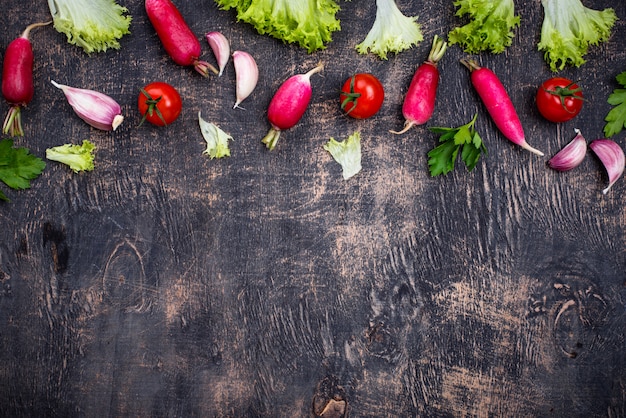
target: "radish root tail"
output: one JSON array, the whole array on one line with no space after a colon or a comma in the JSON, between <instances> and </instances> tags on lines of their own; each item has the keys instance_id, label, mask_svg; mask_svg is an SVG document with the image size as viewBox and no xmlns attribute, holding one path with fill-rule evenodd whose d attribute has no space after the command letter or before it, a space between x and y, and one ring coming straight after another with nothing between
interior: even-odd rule
<instances>
[{"instance_id":1,"label":"radish root tail","mask_svg":"<svg viewBox=\"0 0 626 418\"><path fill-rule=\"evenodd\" d=\"M531 146L526 142L525 141L522 145L521 143L522 148L527 150L539 156L544 156L544 153L536 149Z\"/></svg>"},{"instance_id":2,"label":"radish root tail","mask_svg":"<svg viewBox=\"0 0 626 418\"><path fill-rule=\"evenodd\" d=\"M413 121L406 120L403 129L400 131L389 130L390 133L395 134L402 134L406 132L414 126L417 124Z\"/></svg>"}]
</instances>

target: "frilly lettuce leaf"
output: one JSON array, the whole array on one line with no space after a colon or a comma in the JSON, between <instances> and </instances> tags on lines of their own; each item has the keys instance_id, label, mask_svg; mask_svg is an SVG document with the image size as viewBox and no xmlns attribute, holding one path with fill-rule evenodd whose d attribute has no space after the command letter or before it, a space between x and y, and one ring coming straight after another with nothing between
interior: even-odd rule
<instances>
[{"instance_id":1,"label":"frilly lettuce leaf","mask_svg":"<svg viewBox=\"0 0 626 418\"><path fill-rule=\"evenodd\" d=\"M66 34L69 43L82 47L87 54L105 51L109 48L116 49L121 48L118 40L124 35L130 33L129 28L132 18L128 15L123 15L129 10L117 4L114 0L47 0L55 28L58 32Z\"/></svg>"},{"instance_id":2,"label":"frilly lettuce leaf","mask_svg":"<svg viewBox=\"0 0 626 418\"><path fill-rule=\"evenodd\" d=\"M423 40L423 35L421 31L421 27L417 22L417 17L409 17L404 15L397 6L394 0L376 0L377 7L375 20L373 25L366 37L361 43L356 46L356 50L361 54L365 54L371 52L386 60L388 52L398 53L410 48Z\"/></svg>"},{"instance_id":3,"label":"frilly lettuce leaf","mask_svg":"<svg viewBox=\"0 0 626 418\"><path fill-rule=\"evenodd\" d=\"M361 155L360 132L356 131L344 141L340 142L331 137L327 143L323 147L342 167L344 181L355 175L361 170Z\"/></svg>"},{"instance_id":4,"label":"frilly lettuce leaf","mask_svg":"<svg viewBox=\"0 0 626 418\"><path fill-rule=\"evenodd\" d=\"M226 157L231 155L229 150L228 141L233 139L233 138L214 124L204 120L201 116L201 112L198 112L199 125L201 130L202 135L206 142L207 146L203 154L208 155L212 159Z\"/></svg>"},{"instance_id":5,"label":"frilly lettuce leaf","mask_svg":"<svg viewBox=\"0 0 626 418\"><path fill-rule=\"evenodd\" d=\"M596 45L607 40L610 36L617 17L613 9L608 8L601 11L588 8L583 5L580 0L542 0L544 15L538 49L544 52L544 58L552 71L558 71L564 69L566 65L580 66L586 62L583 56L587 53L589 45Z\"/></svg>"},{"instance_id":6,"label":"frilly lettuce leaf","mask_svg":"<svg viewBox=\"0 0 626 418\"><path fill-rule=\"evenodd\" d=\"M459 44L466 53L479 53L485 51L489 51L493 53L501 53L511 44L514 35L512 30L520 24L520 16L515 14L515 8L513 0L457 0L453 3L458 8L456 15L460 17L467 15L470 21L463 26L454 28L448 35L449 44Z\"/></svg>"},{"instance_id":7,"label":"frilly lettuce leaf","mask_svg":"<svg viewBox=\"0 0 626 418\"><path fill-rule=\"evenodd\" d=\"M46 158L50 160L59 162L68 165L74 172L85 171L92 171L94 168L94 161L95 157L94 152L96 148L95 145L88 140L83 140L82 145L66 144L46 149Z\"/></svg>"},{"instance_id":8,"label":"frilly lettuce leaf","mask_svg":"<svg viewBox=\"0 0 626 418\"><path fill-rule=\"evenodd\" d=\"M340 30L340 23L335 14L341 9L334 0L214 0L224 10L235 9L237 13L237 19L252 25L261 34L268 35L288 43L295 43L304 48L310 53L325 48L325 44L331 41L333 32Z\"/></svg>"}]
</instances>

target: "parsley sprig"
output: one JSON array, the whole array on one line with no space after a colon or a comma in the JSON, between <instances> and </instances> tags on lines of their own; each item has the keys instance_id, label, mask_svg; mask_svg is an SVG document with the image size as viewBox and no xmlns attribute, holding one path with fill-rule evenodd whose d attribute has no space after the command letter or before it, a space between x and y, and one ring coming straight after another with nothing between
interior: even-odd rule
<instances>
[{"instance_id":1,"label":"parsley sprig","mask_svg":"<svg viewBox=\"0 0 626 418\"><path fill-rule=\"evenodd\" d=\"M481 138L475 129L475 124L477 117L477 113L469 123L456 128L436 127L432 127L430 130L440 135L439 142L440 144L428 152L428 163L431 176L437 176L441 174L446 174L453 170L460 150L461 152L461 158L469 172L475 167L481 155L488 152Z\"/></svg>"},{"instance_id":2,"label":"parsley sprig","mask_svg":"<svg viewBox=\"0 0 626 418\"><path fill-rule=\"evenodd\" d=\"M13 140L9 139L4 139L0 141L0 181L4 182L8 187L15 189L26 189L30 187L30 180L34 179L41 174L46 165L43 160L35 156L26 148L17 148L13 147ZM9 201L8 197L0 190L0 200Z\"/></svg>"},{"instance_id":3,"label":"parsley sprig","mask_svg":"<svg viewBox=\"0 0 626 418\"><path fill-rule=\"evenodd\" d=\"M606 123L604 127L604 133L606 137L610 137L622 131L622 129L626 127L626 71L625 71L616 76L616 80L623 88L615 89L609 96L607 100L609 104L615 106L610 110L605 118Z\"/></svg>"}]
</instances>

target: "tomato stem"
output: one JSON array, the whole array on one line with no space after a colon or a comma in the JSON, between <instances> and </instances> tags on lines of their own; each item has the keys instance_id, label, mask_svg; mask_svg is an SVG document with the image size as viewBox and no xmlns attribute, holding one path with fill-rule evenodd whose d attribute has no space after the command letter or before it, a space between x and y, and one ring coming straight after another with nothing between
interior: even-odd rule
<instances>
[{"instance_id":1,"label":"tomato stem","mask_svg":"<svg viewBox=\"0 0 626 418\"><path fill-rule=\"evenodd\" d=\"M346 110L346 114L348 114L354 110L357 106L358 102L358 98L362 97L360 92L355 92L354 88L355 86L356 75L353 75L350 80L350 91L341 93L345 98L341 104L341 109L345 111L346 107L350 104L353 104L347 112Z\"/></svg>"},{"instance_id":2,"label":"tomato stem","mask_svg":"<svg viewBox=\"0 0 626 418\"><path fill-rule=\"evenodd\" d=\"M574 111L570 111L567 107L565 101L566 98L570 98L583 101L587 101L583 97L576 94L582 92L582 88L578 87L573 89L571 87L577 84L576 82L572 82L564 87L556 86L554 90L543 88L545 92L559 97L561 105L566 112L571 113L575 113Z\"/></svg>"},{"instance_id":3,"label":"tomato stem","mask_svg":"<svg viewBox=\"0 0 626 418\"><path fill-rule=\"evenodd\" d=\"M143 95L147 98L146 103L148 107L147 111L145 112L139 125L138 126L142 125L148 116L152 116L155 111L161 121L163 122L164 126L167 126L167 123L164 118L157 105L158 105L163 96L156 97L158 98L153 98L146 90L142 88L140 90Z\"/></svg>"}]
</instances>

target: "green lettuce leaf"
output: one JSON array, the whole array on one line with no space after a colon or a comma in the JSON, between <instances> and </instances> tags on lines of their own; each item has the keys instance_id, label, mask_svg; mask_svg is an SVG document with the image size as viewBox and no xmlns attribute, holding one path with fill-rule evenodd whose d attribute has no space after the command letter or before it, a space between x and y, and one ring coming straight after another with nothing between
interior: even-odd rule
<instances>
[{"instance_id":1,"label":"green lettuce leaf","mask_svg":"<svg viewBox=\"0 0 626 418\"><path fill-rule=\"evenodd\" d=\"M421 30L421 26L417 23L417 17L409 17L404 15L397 6L394 0L376 0L377 7L375 20L372 27L363 41L356 46L356 50L361 54L373 53L377 55L382 59L386 60L388 52L398 53L406 50L417 44L423 40L423 35Z\"/></svg>"},{"instance_id":2,"label":"green lettuce leaf","mask_svg":"<svg viewBox=\"0 0 626 418\"><path fill-rule=\"evenodd\" d=\"M469 22L463 26L454 28L448 35L449 44L459 44L465 52L473 54L488 51L495 53L501 53L511 44L514 34L512 30L520 24L520 16L515 14L515 8L513 0L457 0L453 3L458 8L456 15L460 17L468 16Z\"/></svg>"},{"instance_id":3,"label":"green lettuce leaf","mask_svg":"<svg viewBox=\"0 0 626 418\"><path fill-rule=\"evenodd\" d=\"M129 28L132 19L130 15L125 15L127 8L120 6L113 0L47 0L53 20L55 29L59 32L65 34L69 43L82 47L86 53L106 51L108 48L119 49L120 45L118 41L123 35L130 33Z\"/></svg>"},{"instance_id":4,"label":"green lettuce leaf","mask_svg":"<svg viewBox=\"0 0 626 418\"><path fill-rule=\"evenodd\" d=\"M310 53L325 48L325 44L331 41L333 32L340 30L340 23L335 14L341 9L334 0L215 0L222 10L236 9L237 13L237 19L251 25L261 34L268 35L288 43L295 43L304 48Z\"/></svg>"},{"instance_id":5,"label":"green lettuce leaf","mask_svg":"<svg viewBox=\"0 0 626 418\"><path fill-rule=\"evenodd\" d=\"M83 140L82 145L65 144L60 146L53 147L46 150L46 158L50 160L59 162L68 165L74 172L85 171L92 171L94 168L94 161L95 157L94 152L96 148L95 145L88 140Z\"/></svg>"},{"instance_id":6,"label":"green lettuce leaf","mask_svg":"<svg viewBox=\"0 0 626 418\"><path fill-rule=\"evenodd\" d=\"M613 9L608 8L601 11L588 8L583 5L580 0L542 0L544 15L538 49L544 52L544 58L551 70L555 72L564 69L567 64L579 67L586 62L584 58L589 46L598 44L607 40L610 36L617 17Z\"/></svg>"}]
</instances>

